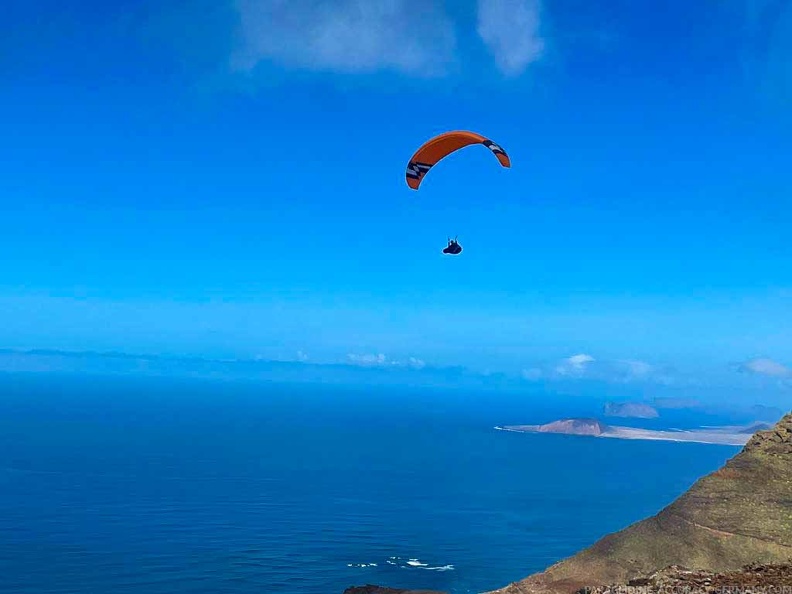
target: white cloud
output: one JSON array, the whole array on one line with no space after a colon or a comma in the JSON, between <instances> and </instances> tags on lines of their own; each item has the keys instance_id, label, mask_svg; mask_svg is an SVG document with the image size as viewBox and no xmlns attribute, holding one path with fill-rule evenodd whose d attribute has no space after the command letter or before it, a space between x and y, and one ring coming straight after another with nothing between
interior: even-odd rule
<instances>
[{"instance_id":1,"label":"white cloud","mask_svg":"<svg viewBox=\"0 0 792 594\"><path fill-rule=\"evenodd\" d=\"M389 361L385 354L357 354L351 353L347 355L347 361L352 364L364 366L380 366L388 364Z\"/></svg>"},{"instance_id":2,"label":"white cloud","mask_svg":"<svg viewBox=\"0 0 792 594\"><path fill-rule=\"evenodd\" d=\"M656 366L640 360L620 360L609 363L602 371L603 376L614 382L626 384L638 381L645 381L668 386L684 384L691 385L692 378L683 378L678 371L665 367Z\"/></svg>"},{"instance_id":3,"label":"white cloud","mask_svg":"<svg viewBox=\"0 0 792 594\"><path fill-rule=\"evenodd\" d=\"M540 0L478 0L478 19L477 30L479 35L493 55L500 70L509 77L521 74L530 64L539 60L545 52L545 42L540 33L541 17L541 9Z\"/></svg>"},{"instance_id":4,"label":"white cloud","mask_svg":"<svg viewBox=\"0 0 792 594\"><path fill-rule=\"evenodd\" d=\"M590 367L596 360L590 355L581 353L566 358L550 366L536 366L524 369L521 374L523 378L530 381L536 381L542 379L557 379L565 377L581 377L585 375Z\"/></svg>"},{"instance_id":5,"label":"white cloud","mask_svg":"<svg viewBox=\"0 0 792 594\"><path fill-rule=\"evenodd\" d=\"M422 369L427 365L424 361L415 357L410 357L404 361L392 359L382 353L376 354L361 354L349 353L346 358L349 364L367 367L407 367L415 369Z\"/></svg>"},{"instance_id":6,"label":"white cloud","mask_svg":"<svg viewBox=\"0 0 792 594\"><path fill-rule=\"evenodd\" d=\"M296 354L296 357L297 361L302 362L307 362L309 358L302 350L298 350Z\"/></svg>"},{"instance_id":7,"label":"white cloud","mask_svg":"<svg viewBox=\"0 0 792 594\"><path fill-rule=\"evenodd\" d=\"M585 354L579 354L570 357L565 360L568 364L575 366L583 366L596 360L592 356Z\"/></svg>"},{"instance_id":8,"label":"white cloud","mask_svg":"<svg viewBox=\"0 0 792 594\"><path fill-rule=\"evenodd\" d=\"M619 361L626 369L630 375L638 377L644 377L649 375L655 371L654 366L642 361L631 360Z\"/></svg>"},{"instance_id":9,"label":"white cloud","mask_svg":"<svg viewBox=\"0 0 792 594\"><path fill-rule=\"evenodd\" d=\"M585 354L578 354L565 359L554 368L556 373L563 376L572 375L578 376L583 375L586 371L588 366L596 360L592 356Z\"/></svg>"},{"instance_id":10,"label":"white cloud","mask_svg":"<svg viewBox=\"0 0 792 594\"><path fill-rule=\"evenodd\" d=\"M271 62L291 67L352 73L392 70L417 76L426 77L442 74L454 57L456 46L455 28L439 0L235 0L240 22L240 46L233 60L234 66L242 70L251 70L261 62Z\"/></svg>"},{"instance_id":11,"label":"white cloud","mask_svg":"<svg viewBox=\"0 0 792 594\"><path fill-rule=\"evenodd\" d=\"M637 381L647 381L669 385L676 381L672 373L668 370L660 368L640 360L599 360L588 354L582 353L564 359L551 365L537 366L527 368L522 371L522 377L529 381L537 381L542 379L555 380L567 380L571 379L604 381L614 383L629 383Z\"/></svg>"},{"instance_id":12,"label":"white cloud","mask_svg":"<svg viewBox=\"0 0 792 594\"><path fill-rule=\"evenodd\" d=\"M738 370L743 372L772 377L779 378L788 378L792 377L792 369L782 364L770 359L764 358L757 358L744 362L738 366Z\"/></svg>"},{"instance_id":13,"label":"white cloud","mask_svg":"<svg viewBox=\"0 0 792 594\"><path fill-rule=\"evenodd\" d=\"M421 369L426 366L426 363L422 360L414 357L410 357L407 362L408 366L419 369Z\"/></svg>"}]
</instances>

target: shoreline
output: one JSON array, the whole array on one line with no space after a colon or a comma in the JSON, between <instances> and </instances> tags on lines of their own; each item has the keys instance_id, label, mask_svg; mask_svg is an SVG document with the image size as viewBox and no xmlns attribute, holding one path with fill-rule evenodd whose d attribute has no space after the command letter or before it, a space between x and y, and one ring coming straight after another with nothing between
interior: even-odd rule
<instances>
[{"instance_id":1,"label":"shoreline","mask_svg":"<svg viewBox=\"0 0 792 594\"><path fill-rule=\"evenodd\" d=\"M713 445L726 445L734 447L745 446L752 435L734 431L734 427L710 428L699 430L654 430L615 426L610 426L599 434L559 430L542 430L542 426L534 425L507 425L505 426L494 426L496 430L520 433L546 433L565 435L574 435L582 437L588 437L633 440L658 441L665 441L683 443L699 443Z\"/></svg>"}]
</instances>

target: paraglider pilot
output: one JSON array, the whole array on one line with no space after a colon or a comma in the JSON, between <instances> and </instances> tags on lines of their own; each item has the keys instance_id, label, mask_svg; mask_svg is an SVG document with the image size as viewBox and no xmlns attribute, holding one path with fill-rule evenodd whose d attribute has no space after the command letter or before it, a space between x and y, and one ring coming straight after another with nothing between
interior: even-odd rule
<instances>
[{"instance_id":1,"label":"paraglider pilot","mask_svg":"<svg viewBox=\"0 0 792 594\"><path fill-rule=\"evenodd\" d=\"M443 249L443 254L455 255L459 255L462 251L462 246L458 243L457 238L452 239L448 238L448 243L447 247Z\"/></svg>"}]
</instances>

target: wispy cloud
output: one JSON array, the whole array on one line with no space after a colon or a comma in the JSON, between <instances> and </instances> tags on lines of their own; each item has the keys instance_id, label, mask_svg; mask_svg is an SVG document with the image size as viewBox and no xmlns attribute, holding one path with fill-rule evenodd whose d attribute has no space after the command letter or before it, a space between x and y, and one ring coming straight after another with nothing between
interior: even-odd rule
<instances>
[{"instance_id":1,"label":"wispy cloud","mask_svg":"<svg viewBox=\"0 0 792 594\"><path fill-rule=\"evenodd\" d=\"M422 360L414 357L410 357L407 362L408 366L418 369L423 369L426 365L426 363Z\"/></svg>"},{"instance_id":2,"label":"wispy cloud","mask_svg":"<svg viewBox=\"0 0 792 594\"><path fill-rule=\"evenodd\" d=\"M423 369L427 364L422 360L415 357L410 357L405 360L398 360L392 359L382 353L376 354L361 354L351 353L347 355L346 359L349 364L366 367L384 367L388 366L399 367L407 367L415 369Z\"/></svg>"},{"instance_id":3,"label":"wispy cloud","mask_svg":"<svg viewBox=\"0 0 792 594\"><path fill-rule=\"evenodd\" d=\"M536 381L540 380L544 377L545 373L541 368L537 367L533 367L522 370L522 377L529 381Z\"/></svg>"},{"instance_id":4,"label":"wispy cloud","mask_svg":"<svg viewBox=\"0 0 792 594\"><path fill-rule=\"evenodd\" d=\"M792 378L792 369L771 359L765 358L755 358L742 363L737 366L737 370L741 372L776 378Z\"/></svg>"},{"instance_id":5,"label":"wispy cloud","mask_svg":"<svg viewBox=\"0 0 792 594\"><path fill-rule=\"evenodd\" d=\"M577 379L594 380L616 383L629 383L639 381L647 381L669 385L675 382L673 375L667 369L659 368L646 362L638 360L599 360L588 354L581 353L563 359L552 364L526 368L522 373L523 378L530 381L549 380L573 380Z\"/></svg>"},{"instance_id":6,"label":"wispy cloud","mask_svg":"<svg viewBox=\"0 0 792 594\"><path fill-rule=\"evenodd\" d=\"M735 0L743 6L745 18L745 64L751 74L757 76L764 89L773 96L778 96L784 104L792 98L792 0Z\"/></svg>"},{"instance_id":7,"label":"wispy cloud","mask_svg":"<svg viewBox=\"0 0 792 594\"><path fill-rule=\"evenodd\" d=\"M477 31L493 56L500 70L508 76L518 76L532 63L536 62L543 56L546 44L541 34L541 7L540 0L478 0L478 18Z\"/></svg>"},{"instance_id":8,"label":"wispy cloud","mask_svg":"<svg viewBox=\"0 0 792 594\"><path fill-rule=\"evenodd\" d=\"M580 376L586 373L587 369L595 360L593 357L587 354L577 354L562 360L555 368L555 373L561 376Z\"/></svg>"},{"instance_id":9,"label":"wispy cloud","mask_svg":"<svg viewBox=\"0 0 792 594\"><path fill-rule=\"evenodd\" d=\"M262 0L236 0L240 26L240 45L232 63L240 70L251 70L264 61L301 69L356 73L390 70L422 77L430 77L443 73L454 57L456 45L455 28L439 0Z\"/></svg>"},{"instance_id":10,"label":"wispy cloud","mask_svg":"<svg viewBox=\"0 0 792 594\"><path fill-rule=\"evenodd\" d=\"M352 364L364 366L380 366L388 364L389 361L385 354L359 354L351 353L347 355L347 361Z\"/></svg>"},{"instance_id":11,"label":"wispy cloud","mask_svg":"<svg viewBox=\"0 0 792 594\"><path fill-rule=\"evenodd\" d=\"M649 375L656 371L655 367L643 361L631 360L627 360L618 362L626 368L630 375L637 377L644 377Z\"/></svg>"}]
</instances>

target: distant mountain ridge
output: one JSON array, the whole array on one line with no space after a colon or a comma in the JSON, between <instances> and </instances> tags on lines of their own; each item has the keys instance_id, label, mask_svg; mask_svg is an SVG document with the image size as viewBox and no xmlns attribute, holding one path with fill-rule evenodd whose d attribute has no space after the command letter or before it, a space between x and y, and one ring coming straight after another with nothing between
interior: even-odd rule
<instances>
[{"instance_id":1,"label":"distant mountain ridge","mask_svg":"<svg viewBox=\"0 0 792 594\"><path fill-rule=\"evenodd\" d=\"M624 402L620 403L612 402L607 402L604 407L604 416L631 418L653 419L659 417L658 411L649 404L637 402Z\"/></svg>"}]
</instances>

